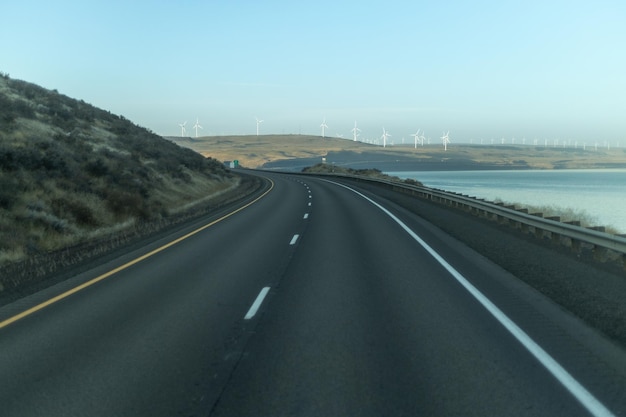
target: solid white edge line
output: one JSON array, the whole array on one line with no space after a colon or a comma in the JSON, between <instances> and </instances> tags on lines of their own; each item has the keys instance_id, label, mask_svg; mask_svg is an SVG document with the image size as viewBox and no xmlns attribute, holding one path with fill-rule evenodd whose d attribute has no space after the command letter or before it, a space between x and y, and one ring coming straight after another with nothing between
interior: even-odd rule
<instances>
[{"instance_id":1,"label":"solid white edge line","mask_svg":"<svg viewBox=\"0 0 626 417\"><path fill-rule=\"evenodd\" d=\"M299 237L298 233L297 235L296 233L292 238L291 242L290 240L290 245L294 245Z\"/></svg>"},{"instance_id":2,"label":"solid white edge line","mask_svg":"<svg viewBox=\"0 0 626 417\"><path fill-rule=\"evenodd\" d=\"M349 187L339 183L327 181L345 188L355 193L365 199L385 213L399 225L415 240L439 263L481 304L491 313L493 317L505 327L575 398L593 415L607 417L615 415L598 400L572 376L554 359L504 313L424 241L399 219L385 208L368 197Z\"/></svg>"},{"instance_id":3,"label":"solid white edge line","mask_svg":"<svg viewBox=\"0 0 626 417\"><path fill-rule=\"evenodd\" d=\"M252 305L245 316L244 319L248 320L254 317L262 303L264 299L268 293L270 289L270 287L264 287L260 292Z\"/></svg>"}]
</instances>

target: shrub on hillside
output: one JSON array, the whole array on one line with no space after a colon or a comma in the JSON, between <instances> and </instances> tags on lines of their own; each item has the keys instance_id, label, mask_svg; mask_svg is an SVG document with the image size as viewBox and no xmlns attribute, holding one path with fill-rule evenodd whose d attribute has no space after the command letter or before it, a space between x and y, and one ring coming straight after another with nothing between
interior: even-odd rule
<instances>
[{"instance_id":1,"label":"shrub on hillside","mask_svg":"<svg viewBox=\"0 0 626 417\"><path fill-rule=\"evenodd\" d=\"M139 194L123 190L115 189L117 190L108 190L105 194L105 199L108 207L118 219L125 219L135 217L142 220L150 219L150 209L145 199L142 198Z\"/></svg>"},{"instance_id":2,"label":"shrub on hillside","mask_svg":"<svg viewBox=\"0 0 626 417\"><path fill-rule=\"evenodd\" d=\"M35 114L34 110L24 101L17 99L13 100L0 93L0 130L6 133L11 132L17 127L16 123L16 119L20 117L28 119L34 118Z\"/></svg>"},{"instance_id":3,"label":"shrub on hillside","mask_svg":"<svg viewBox=\"0 0 626 417\"><path fill-rule=\"evenodd\" d=\"M102 158L98 157L97 158L87 161L84 166L84 170L91 175L95 177L102 177L110 173L109 168L106 162Z\"/></svg>"},{"instance_id":4,"label":"shrub on hillside","mask_svg":"<svg viewBox=\"0 0 626 417\"><path fill-rule=\"evenodd\" d=\"M13 206L16 201L16 197L20 189L18 181L15 177L0 172L0 209L10 210Z\"/></svg>"},{"instance_id":5,"label":"shrub on hillside","mask_svg":"<svg viewBox=\"0 0 626 417\"><path fill-rule=\"evenodd\" d=\"M96 218L91 208L86 205L79 200L72 199L65 197L61 197L52 199L50 204L54 214L59 217L74 220L79 226L96 227L100 225L100 223Z\"/></svg>"}]
</instances>

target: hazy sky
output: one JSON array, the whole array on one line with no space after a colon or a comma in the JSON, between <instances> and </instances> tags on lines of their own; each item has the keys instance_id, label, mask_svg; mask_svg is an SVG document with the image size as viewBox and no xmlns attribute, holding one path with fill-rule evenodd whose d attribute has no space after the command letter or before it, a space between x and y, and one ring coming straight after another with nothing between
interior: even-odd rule
<instances>
[{"instance_id":1,"label":"hazy sky","mask_svg":"<svg viewBox=\"0 0 626 417\"><path fill-rule=\"evenodd\" d=\"M356 119L363 138L378 138L384 125L397 143L421 127L433 140L449 129L452 142L509 137L626 141L626 0L420 1L236 1L124 1L5 0L0 8L0 70L14 78L33 82L123 116L162 135L180 135L178 124L187 121L188 135L198 116L203 135L256 133L255 115L262 119L261 133L321 134L320 124L325 116L328 136L349 136Z\"/></svg>"}]
</instances>

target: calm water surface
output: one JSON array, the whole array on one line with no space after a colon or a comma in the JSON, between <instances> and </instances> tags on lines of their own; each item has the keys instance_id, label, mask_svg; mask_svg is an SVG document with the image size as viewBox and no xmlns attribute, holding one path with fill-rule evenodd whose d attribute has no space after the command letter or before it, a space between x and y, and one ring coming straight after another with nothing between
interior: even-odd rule
<instances>
[{"instance_id":1,"label":"calm water surface","mask_svg":"<svg viewBox=\"0 0 626 417\"><path fill-rule=\"evenodd\" d=\"M429 187L452 191L490 200L500 200L511 203L518 203L539 206L552 206L585 212L592 217L597 225L611 226L626 234L626 169L618 170L540 170L518 171L453 171L388 172L388 174L417 180Z\"/></svg>"}]
</instances>

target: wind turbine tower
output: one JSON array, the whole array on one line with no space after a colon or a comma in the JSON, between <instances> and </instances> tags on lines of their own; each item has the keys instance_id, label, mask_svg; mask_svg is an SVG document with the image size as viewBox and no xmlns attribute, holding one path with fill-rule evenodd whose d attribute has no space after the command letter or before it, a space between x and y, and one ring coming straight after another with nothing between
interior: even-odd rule
<instances>
[{"instance_id":1,"label":"wind turbine tower","mask_svg":"<svg viewBox=\"0 0 626 417\"><path fill-rule=\"evenodd\" d=\"M324 117L322 124L320 126L322 130L322 137L325 138L325 129L328 128L328 127L325 122L325 118Z\"/></svg>"},{"instance_id":2,"label":"wind turbine tower","mask_svg":"<svg viewBox=\"0 0 626 417\"><path fill-rule=\"evenodd\" d=\"M181 124L178 125L181 127L181 137L184 137L186 131L185 127L187 122L186 121Z\"/></svg>"},{"instance_id":3,"label":"wind turbine tower","mask_svg":"<svg viewBox=\"0 0 626 417\"><path fill-rule=\"evenodd\" d=\"M195 130L195 136L197 139L198 135L198 129L202 129L204 128L200 125L199 124L198 117L195 124L193 127Z\"/></svg>"},{"instance_id":4,"label":"wind turbine tower","mask_svg":"<svg viewBox=\"0 0 626 417\"><path fill-rule=\"evenodd\" d=\"M351 130L353 134L353 141L357 141L357 137L359 136L359 132L361 131L358 127L357 129L357 124L356 119L354 123L354 128Z\"/></svg>"},{"instance_id":5,"label":"wind turbine tower","mask_svg":"<svg viewBox=\"0 0 626 417\"><path fill-rule=\"evenodd\" d=\"M259 127L260 123L264 122L264 120L260 119L257 118L259 117L255 117L256 123L256 135L259 136Z\"/></svg>"},{"instance_id":6,"label":"wind turbine tower","mask_svg":"<svg viewBox=\"0 0 626 417\"><path fill-rule=\"evenodd\" d=\"M419 135L420 129L418 129L418 131L414 134L412 134L410 135L414 137L414 145L416 149L417 147L417 143L424 139ZM423 145L423 142L420 143Z\"/></svg>"},{"instance_id":7,"label":"wind turbine tower","mask_svg":"<svg viewBox=\"0 0 626 417\"><path fill-rule=\"evenodd\" d=\"M387 138L391 136L385 129L383 126L383 133L381 137L383 140L383 147L386 147L386 144Z\"/></svg>"},{"instance_id":8,"label":"wind turbine tower","mask_svg":"<svg viewBox=\"0 0 626 417\"><path fill-rule=\"evenodd\" d=\"M443 133L445 134L441 137L444 147L444 151L447 151L447 146L450 142L449 137L449 130L447 133Z\"/></svg>"}]
</instances>

